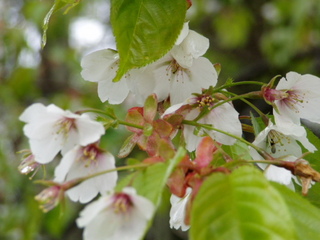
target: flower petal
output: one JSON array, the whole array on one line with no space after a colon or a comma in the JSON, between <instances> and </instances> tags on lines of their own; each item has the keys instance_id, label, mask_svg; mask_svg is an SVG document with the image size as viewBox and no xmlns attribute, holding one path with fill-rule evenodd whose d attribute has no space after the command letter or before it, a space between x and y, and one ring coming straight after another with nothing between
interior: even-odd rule
<instances>
[{"instance_id":1,"label":"flower petal","mask_svg":"<svg viewBox=\"0 0 320 240\"><path fill-rule=\"evenodd\" d=\"M54 173L55 177L54 181L59 182L61 183L65 181L66 176L73 164L77 159L77 157L80 153L80 146L76 146L65 154L64 156L61 160L59 164L55 169Z\"/></svg>"},{"instance_id":2,"label":"flower petal","mask_svg":"<svg viewBox=\"0 0 320 240\"><path fill-rule=\"evenodd\" d=\"M37 140L35 139L30 139L29 142L31 150L35 157L35 161L39 163L44 164L51 162L61 149L61 148L63 144L63 137L60 135L55 136L57 137L52 137L52 136L46 139Z\"/></svg>"},{"instance_id":3,"label":"flower petal","mask_svg":"<svg viewBox=\"0 0 320 240\"><path fill-rule=\"evenodd\" d=\"M88 224L86 226L83 234L84 240L116 240L120 239L127 240L127 238L119 238L118 234L121 230L122 221L123 219L121 217L114 213L113 209L109 208L97 214L92 221Z\"/></svg>"},{"instance_id":4,"label":"flower petal","mask_svg":"<svg viewBox=\"0 0 320 240\"><path fill-rule=\"evenodd\" d=\"M83 58L81 62L81 66L83 69L81 73L82 76L85 80L94 82L98 82L104 80L112 80L115 76L117 68L117 66L116 62L118 61L119 57L118 53L113 50L109 49L104 49L102 50L96 51L84 57Z\"/></svg>"},{"instance_id":5,"label":"flower petal","mask_svg":"<svg viewBox=\"0 0 320 240\"><path fill-rule=\"evenodd\" d=\"M176 39L175 45L179 45L187 36L189 32L189 22L185 22L181 31L179 35L177 41Z\"/></svg>"},{"instance_id":6,"label":"flower petal","mask_svg":"<svg viewBox=\"0 0 320 240\"><path fill-rule=\"evenodd\" d=\"M155 93L162 98L158 101L160 101L164 100L167 96L168 95L162 96L161 95L160 91L158 94L156 86L160 83L155 82L160 79L158 78L154 78L153 74L153 65L149 65L145 67L138 69L134 69L130 71L130 77L126 78L128 87L130 90L134 95L136 102L141 106L143 105L148 96L154 93Z\"/></svg>"},{"instance_id":7,"label":"flower petal","mask_svg":"<svg viewBox=\"0 0 320 240\"><path fill-rule=\"evenodd\" d=\"M105 130L102 123L95 121L91 120L88 115L82 113L81 117L76 120L76 125L78 132L79 137L78 141L80 145L85 146L91 143L93 143L99 140L101 136L105 133Z\"/></svg>"},{"instance_id":8,"label":"flower petal","mask_svg":"<svg viewBox=\"0 0 320 240\"><path fill-rule=\"evenodd\" d=\"M40 103L36 103L31 105L26 109L25 109L23 113L20 115L19 120L27 123L35 121L43 114L45 114L47 111L46 107L42 104Z\"/></svg>"},{"instance_id":9,"label":"flower petal","mask_svg":"<svg viewBox=\"0 0 320 240\"><path fill-rule=\"evenodd\" d=\"M135 206L136 210L145 218L150 220L154 213L155 207L152 202L148 199L144 197L140 196L135 193L131 193L131 200ZM126 192L128 195L130 190L130 187L129 189L128 187L123 189L123 192Z\"/></svg>"},{"instance_id":10,"label":"flower petal","mask_svg":"<svg viewBox=\"0 0 320 240\"><path fill-rule=\"evenodd\" d=\"M91 178L70 189L66 192L69 197L72 201L78 201L81 203L86 203L92 200L99 193L103 194L111 190L115 187L117 179L117 172L111 172L106 174L105 174ZM76 155L71 155L76 158L73 163L69 170L65 180L67 181L81 177L85 177L102 171L113 169L115 168L115 160L112 154L108 153L102 153L97 155L96 159L88 159L89 157L84 156L82 151ZM71 157L66 155L61 162L66 161L64 158Z\"/></svg>"},{"instance_id":11,"label":"flower petal","mask_svg":"<svg viewBox=\"0 0 320 240\"><path fill-rule=\"evenodd\" d=\"M90 223L96 216L96 215L104 209L108 207L112 204L112 200L110 196L112 194L110 194L103 197L101 197L97 200L93 202L88 205L80 212L80 216L76 221L76 222L79 227L83 227Z\"/></svg>"},{"instance_id":12,"label":"flower petal","mask_svg":"<svg viewBox=\"0 0 320 240\"><path fill-rule=\"evenodd\" d=\"M98 95L100 99L102 102L109 101L110 104L119 104L123 102L128 95L129 91L126 81L123 79L117 82L112 82L113 78L109 77L105 79L98 82Z\"/></svg>"},{"instance_id":13,"label":"flower petal","mask_svg":"<svg viewBox=\"0 0 320 240\"><path fill-rule=\"evenodd\" d=\"M174 59L178 62L181 67L187 68L191 67L193 63L193 60L196 59L201 56L206 52L209 47L209 39L206 38L199 34L194 31L190 30L187 36L182 42L180 45L174 47L171 52Z\"/></svg>"},{"instance_id":14,"label":"flower petal","mask_svg":"<svg viewBox=\"0 0 320 240\"><path fill-rule=\"evenodd\" d=\"M201 88L210 88L208 87L217 85L218 75L213 65L208 59L203 57L199 57L193 61L193 64L190 70L195 75L191 78L195 85L196 84L201 86Z\"/></svg>"},{"instance_id":15,"label":"flower petal","mask_svg":"<svg viewBox=\"0 0 320 240\"><path fill-rule=\"evenodd\" d=\"M216 128L224 131L239 137L241 137L242 133L242 129L241 124L239 120L239 114L230 103L225 103L213 109L210 113L198 121L206 124L212 124L214 128ZM221 143L227 145L231 145L235 143L237 139L216 131L211 131L205 130L212 138Z\"/></svg>"},{"instance_id":16,"label":"flower petal","mask_svg":"<svg viewBox=\"0 0 320 240\"><path fill-rule=\"evenodd\" d=\"M281 184L289 186L291 184L292 180L291 181L292 175L290 171L283 168L272 165L270 165L266 168L265 173L265 174L268 180L277 182Z\"/></svg>"},{"instance_id":17,"label":"flower petal","mask_svg":"<svg viewBox=\"0 0 320 240\"><path fill-rule=\"evenodd\" d=\"M188 230L191 227L184 223L185 218L186 214L186 207L187 203L189 200L192 189L187 187L186 194L183 198L180 198L172 194L170 198L171 207L170 212L170 227L172 228L179 229L181 226L181 230L184 231Z\"/></svg>"},{"instance_id":18,"label":"flower petal","mask_svg":"<svg viewBox=\"0 0 320 240\"><path fill-rule=\"evenodd\" d=\"M116 74L118 68L119 54L113 50L109 49L104 49L92 53L84 57L81 63L83 69L81 73L82 77L87 81L98 82L98 94L101 101L104 102L108 100L110 104L117 104L122 103L127 96L129 92L128 88L124 79L117 82L112 81Z\"/></svg>"},{"instance_id":19,"label":"flower petal","mask_svg":"<svg viewBox=\"0 0 320 240\"><path fill-rule=\"evenodd\" d=\"M282 77L278 83L276 89L277 90L286 90L291 89L291 88L301 77L301 75L295 72L290 72L286 74L286 78Z\"/></svg>"},{"instance_id":20,"label":"flower petal","mask_svg":"<svg viewBox=\"0 0 320 240\"><path fill-rule=\"evenodd\" d=\"M183 131L183 135L186 143L186 149L191 152L195 150L199 144L202 138L194 134L195 127L190 125L184 125ZM200 113L201 112L197 109L192 109L185 117L186 120L194 120Z\"/></svg>"}]
</instances>

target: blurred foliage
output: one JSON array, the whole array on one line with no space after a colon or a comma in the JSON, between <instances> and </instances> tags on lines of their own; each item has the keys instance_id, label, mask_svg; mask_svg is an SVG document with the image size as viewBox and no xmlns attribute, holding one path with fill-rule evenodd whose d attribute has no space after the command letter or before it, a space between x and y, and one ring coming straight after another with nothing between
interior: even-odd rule
<instances>
[{"instance_id":1,"label":"blurred foliage","mask_svg":"<svg viewBox=\"0 0 320 240\"><path fill-rule=\"evenodd\" d=\"M292 1L281 0L265 1L226 0L222 1L199 0L194 2L194 12L190 18L190 27L196 29L204 35L210 38L211 46L208 56L214 62L220 62L222 66L221 78L225 79L232 77L239 81L244 80L260 80L267 81L277 74L283 75L289 71L294 70L301 73L308 73L319 75L320 53L319 49L320 35L320 10L319 12L320 5L319 1L313 0L307 2L302 0Z\"/></svg>"},{"instance_id":2,"label":"blurred foliage","mask_svg":"<svg viewBox=\"0 0 320 240\"><path fill-rule=\"evenodd\" d=\"M40 49L43 18L54 3L50 0L0 0L0 214L0 239L9 240L21 239L25 240L38 239L81 239L81 232L73 222L82 206L66 201L66 211L63 215L58 208L47 214L42 214L33 197L44 188L32 183L27 176L20 175L17 170L21 157L16 152L29 146L22 134L22 123L17 119L26 107L35 102L41 102L45 104L53 103L60 107L74 111L87 108L104 108L105 104L101 103L97 96L95 84L83 81L80 74L80 61L83 54L96 50L97 44L79 47L71 44L71 24L80 17L97 20L104 25L106 32L99 48L111 47L105 41L110 38L108 0L83 1L65 15L60 10L51 17L47 36L47 46L42 50ZM303 74L308 73L320 76L320 2L316 0L298 0L294 1L280 0L265 1L223 0L193 0L193 6L188 10L187 18L190 22L190 28L197 31L210 39L210 48L206 55L213 63L219 62L222 66L220 81L225 82L230 76L237 81L247 80L268 81L277 74L283 75L290 71L295 71ZM165 203L159 211L163 213L158 215L146 239L186 239L185 235L177 231L168 230L168 207ZM103 140L101 145L116 155L127 134L124 130L118 131L110 130ZM124 116L125 110L116 106L116 111L119 116ZM41 169L34 179L41 179L43 174ZM139 159L138 153L133 153L133 157ZM250 90L238 88L232 91ZM47 169L49 175L52 169ZM121 165L124 160L118 161ZM168 193L164 199L169 198Z\"/></svg>"}]
</instances>

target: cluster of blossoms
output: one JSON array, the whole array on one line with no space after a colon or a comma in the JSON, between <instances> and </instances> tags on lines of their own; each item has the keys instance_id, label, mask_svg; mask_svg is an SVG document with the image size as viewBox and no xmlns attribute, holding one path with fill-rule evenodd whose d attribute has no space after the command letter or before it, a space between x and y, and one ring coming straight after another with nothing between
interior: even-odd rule
<instances>
[{"instance_id":1,"label":"cluster of blossoms","mask_svg":"<svg viewBox=\"0 0 320 240\"><path fill-rule=\"evenodd\" d=\"M99 148L98 143L99 139L106 132L102 124L93 120L86 114L79 115L61 109L54 105L50 105L46 107L42 104L36 103L27 108L20 117L20 120L26 123L24 130L25 135L29 138L30 152L28 158L29 164L23 163L21 170L24 174L35 168L35 164L41 165L50 163L57 155L60 151L63 157L55 170L55 177L54 181L62 183L66 181L91 175L101 171L115 168L115 160L111 153L106 152ZM99 193L103 193L113 189L116 184L117 178L117 174L114 172L103 175L94 177L85 181L71 189L67 191L67 195L74 201L79 201L83 203L89 202Z\"/></svg>"},{"instance_id":2,"label":"cluster of blossoms","mask_svg":"<svg viewBox=\"0 0 320 240\"><path fill-rule=\"evenodd\" d=\"M269 120L268 126L264 130L260 132L253 143L263 149L273 158L291 162L300 161L302 153L301 145L310 152L315 152L317 149L309 142L305 128L301 126L300 119L305 119L315 123L320 123L320 111L318 107L320 96L317 90L320 86L320 79L312 75L301 75L295 72L288 72L285 78L281 78L275 89L272 89L275 79L272 79L270 83L262 88L261 94L267 102L273 106L273 113L275 125ZM265 169L265 173L268 179L278 182L294 189L293 178L299 185L301 180L297 179L292 173L291 169L280 168L273 165L267 165L262 164L261 167ZM265 159L252 148L251 153L254 159ZM310 181L305 185L302 186L308 189Z\"/></svg>"},{"instance_id":3,"label":"cluster of blossoms","mask_svg":"<svg viewBox=\"0 0 320 240\"><path fill-rule=\"evenodd\" d=\"M190 211L193 201L207 176L216 172L231 173L230 169L218 165L215 159L221 158L226 162L236 160L224 151L224 146L230 146L242 140L243 131L246 129L232 103L236 97L225 89L233 84L232 82L216 88L219 65L214 65L203 56L209 47L209 40L201 35L189 29L188 23L185 23L180 35L172 49L159 60L142 68L130 70L119 82L113 82L119 63L119 54L114 50L108 49L94 52L84 57L81 63L83 70L81 74L85 80L98 83L98 94L101 101L111 104L121 104L129 95L133 95L137 106L129 109L125 121L120 121L132 134L120 150L119 157L127 157L136 144L149 155L143 162L145 168L154 164L166 162L173 158L177 151L173 139L180 138L180 143L188 151L166 181L171 193L170 227L187 231L190 226ZM22 173L29 173L41 166L49 163L55 158L62 157L54 172L54 180L48 182L51 186L36 196L45 211L49 211L59 203L66 193L72 202L88 203L100 194L99 198L85 207L77 221L78 226L84 229L84 239L141 239L157 206L150 199L138 194L139 190L132 187L131 183L119 190L116 190L118 176L114 156L99 147L99 140L106 130L103 123L90 118L86 113L78 114L63 110L53 105L33 104L22 113L20 120L25 122L24 133L29 138L30 150L19 168ZM276 77L268 85L263 85L261 91L245 94L243 98L260 97L273 106L274 119L265 115L260 116L265 125L253 142L247 146L252 158L265 173L266 177L294 189L293 178L306 192L312 181L318 181L314 175L299 174L296 168L302 163L307 165L306 161L301 159L303 152L301 145L311 153L317 149L309 142L305 128L300 124L300 117L320 124L320 111L318 107L320 102L320 79L314 76L290 72L273 88ZM108 117L116 118L110 113Z\"/></svg>"},{"instance_id":4,"label":"cluster of blossoms","mask_svg":"<svg viewBox=\"0 0 320 240\"><path fill-rule=\"evenodd\" d=\"M111 104L118 104L122 103L129 93L133 94L138 105L142 105L148 96L153 93L157 95L158 101L160 102L170 97L171 104L178 104L190 97L192 93L201 93L202 89L211 86L215 86L217 82L217 72L209 60L201 56L206 52L209 47L209 40L201 35L189 29L188 23L185 23L181 33L174 46L166 55L157 61L143 68L130 70L119 82L113 82L119 63L119 56L116 51L109 49L101 50L90 54L84 57L81 63L83 70L81 73L85 80L93 82L98 82L98 93L99 97L103 102L107 101Z\"/></svg>"}]
</instances>

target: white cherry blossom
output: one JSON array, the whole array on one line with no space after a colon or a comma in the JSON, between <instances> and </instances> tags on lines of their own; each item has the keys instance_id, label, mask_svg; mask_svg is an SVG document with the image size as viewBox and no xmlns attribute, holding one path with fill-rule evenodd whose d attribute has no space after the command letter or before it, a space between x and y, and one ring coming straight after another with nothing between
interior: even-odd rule
<instances>
[{"instance_id":1,"label":"white cherry blossom","mask_svg":"<svg viewBox=\"0 0 320 240\"><path fill-rule=\"evenodd\" d=\"M208 88L216 85L218 75L212 63L207 59L201 56L205 53L209 46L209 42L208 39L193 31L189 30L187 35L179 45L175 45L170 52L165 55L165 56L154 63L148 66L149 70L153 72L153 80L155 83L155 88L154 92L158 95L159 102L170 96L171 105L181 103L191 96L192 93L201 93L203 88Z\"/></svg>"},{"instance_id":2,"label":"white cherry blossom","mask_svg":"<svg viewBox=\"0 0 320 240\"><path fill-rule=\"evenodd\" d=\"M68 181L74 179L91 175L96 173L115 168L115 160L113 155L98 148L95 144L92 144L84 147L76 146L65 154L60 163L55 170L55 181L60 182ZM106 174L100 175L89 179L65 192L72 201L78 201L82 203L86 203L92 200L98 193L102 194L113 189L115 187L117 179L117 172L111 172Z\"/></svg>"},{"instance_id":3,"label":"white cherry blossom","mask_svg":"<svg viewBox=\"0 0 320 240\"><path fill-rule=\"evenodd\" d=\"M301 156L302 152L301 148L297 142L298 140L309 152L314 152L316 149L314 145L310 143L306 136L306 132L304 132L304 135L297 134L293 131L289 133L286 128L279 127L278 125L275 125L270 121L268 126L258 134L256 138L253 143L255 145L263 149L269 154L275 158L282 157L286 155L293 155L297 157ZM253 159L262 159L262 156L255 150L252 147L250 151Z\"/></svg>"},{"instance_id":4,"label":"white cherry blossom","mask_svg":"<svg viewBox=\"0 0 320 240\"><path fill-rule=\"evenodd\" d=\"M290 72L286 74L286 78L281 78L275 89L267 89L265 92L265 99L274 103L278 110L278 113L275 109L273 113L275 117L275 121L278 126L289 129L295 128L297 132L303 133L303 128L299 127L300 123L300 118L306 119L312 122L320 123L320 78L309 74L302 75L295 72Z\"/></svg>"},{"instance_id":5,"label":"white cherry blossom","mask_svg":"<svg viewBox=\"0 0 320 240\"><path fill-rule=\"evenodd\" d=\"M181 228L182 231L187 231L190 227L190 226L185 224L186 210L186 206L190 198L192 190L191 188L187 188L186 193L186 195L182 198L177 197L176 195L172 194L170 198L171 207L170 212L170 227L173 228L177 229Z\"/></svg>"},{"instance_id":6,"label":"white cherry blossom","mask_svg":"<svg viewBox=\"0 0 320 240\"><path fill-rule=\"evenodd\" d=\"M205 73L211 74L210 71L214 74L214 80L216 74L215 70L210 62L206 59L202 58L193 65L193 60L203 55L209 47L209 40L196 32L189 30L188 22L185 23L177 40L171 51L165 56L154 63L139 69L134 69L132 75L127 82L131 91L135 96L137 102L141 105L150 94L155 93L159 101L166 99L169 95L171 98L171 103L183 102L179 99L189 97L192 89L196 92L201 91L201 87L197 86L197 83L189 84L188 80L197 78L195 75L198 74L198 79L202 79L202 71L200 71L202 62L207 67ZM211 82L211 80L206 79L206 74L204 77L204 83L201 83L204 88L216 84L216 81ZM176 84L174 83L170 84L175 78L178 82L186 80L186 86L171 86ZM172 87L174 87L176 91L182 92L175 96L175 92L172 92ZM177 74L170 74L176 70ZM186 68L190 68L191 71L182 68ZM210 84L205 85L207 80ZM186 89L180 89L179 87L182 87ZM184 97L180 97L181 93ZM174 100L177 96L178 100Z\"/></svg>"},{"instance_id":7,"label":"white cherry blossom","mask_svg":"<svg viewBox=\"0 0 320 240\"><path fill-rule=\"evenodd\" d=\"M67 110L65 111L52 104L47 107L39 103L35 103L27 108L21 115L19 119L27 124L24 127L24 133L29 139L30 147L36 161L42 164L50 163L60 150L63 154L65 153L76 145L86 146L91 143L98 141L105 131L102 124L93 120L86 114L80 114L82 115L75 114Z\"/></svg>"},{"instance_id":8,"label":"white cherry blossom","mask_svg":"<svg viewBox=\"0 0 320 240\"><path fill-rule=\"evenodd\" d=\"M217 73L214 67L207 58L201 57L207 50L209 46L209 40L201 35L193 31L188 29L188 23L185 23L183 28L175 44L169 53L157 61L142 68L130 70L119 82L112 82L118 69L119 59L119 55L116 51L109 49L100 50L92 53L84 57L81 63L83 69L81 73L83 78L88 81L98 82L98 94L101 101L108 101L112 104L121 104L130 92L134 95L138 104L142 105L148 96L155 93L160 101L165 100L169 95L172 104L181 103L193 93L200 93L202 89L211 86L215 86L217 82Z\"/></svg>"},{"instance_id":9,"label":"white cherry blossom","mask_svg":"<svg viewBox=\"0 0 320 240\"><path fill-rule=\"evenodd\" d=\"M151 201L141 196L137 195L135 189L131 187L123 188L123 191L119 193L110 193L101 197L96 201L86 206L84 210L80 214L80 216L77 220L77 224L80 228L84 227L84 232L83 234L84 240L140 240L142 237L149 221L154 213L155 207Z\"/></svg>"},{"instance_id":10,"label":"white cherry blossom","mask_svg":"<svg viewBox=\"0 0 320 240\"><path fill-rule=\"evenodd\" d=\"M287 129L275 125L270 121L268 126L262 131L258 135L254 141L253 144L264 150L274 158L280 158L285 161L294 161L303 154L300 145L297 143L299 142L307 149L311 152L314 152L316 149L308 140L305 133L301 136L299 132L297 134L293 131L289 134ZM268 164L258 163L258 166L265 170L265 174L268 179L274 181L278 182L289 187L289 188L294 189L294 186L292 182L292 178L295 179L291 172L283 168ZM250 147L250 154L254 160L264 160L264 158L254 149Z\"/></svg>"},{"instance_id":11,"label":"white cherry blossom","mask_svg":"<svg viewBox=\"0 0 320 240\"><path fill-rule=\"evenodd\" d=\"M215 86L217 82L217 73L214 67L210 61L204 57L200 57L196 59L193 59L191 67L182 67L180 63L174 58L171 52L170 52L159 60L151 65L152 66L156 85L155 93L157 94L159 101L163 100L170 95L170 100L171 104L176 104L184 102L188 98L194 93L201 93L203 88L208 88L211 86Z\"/></svg>"}]
</instances>

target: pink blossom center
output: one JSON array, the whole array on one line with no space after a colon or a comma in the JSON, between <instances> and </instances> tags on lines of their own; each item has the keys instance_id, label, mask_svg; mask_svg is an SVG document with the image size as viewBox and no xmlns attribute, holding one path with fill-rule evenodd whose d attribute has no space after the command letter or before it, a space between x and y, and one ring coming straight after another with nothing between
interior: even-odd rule
<instances>
[{"instance_id":1,"label":"pink blossom center","mask_svg":"<svg viewBox=\"0 0 320 240\"><path fill-rule=\"evenodd\" d=\"M124 193L119 193L114 196L114 201L112 205L113 208L115 213L119 214L123 214L128 212L133 207L133 203L131 198L128 194Z\"/></svg>"},{"instance_id":2,"label":"pink blossom center","mask_svg":"<svg viewBox=\"0 0 320 240\"><path fill-rule=\"evenodd\" d=\"M98 148L95 144L91 144L87 146L82 148L82 155L80 159L85 162L85 167L89 167L92 163L96 163L99 156L102 152L102 150Z\"/></svg>"},{"instance_id":3,"label":"pink blossom center","mask_svg":"<svg viewBox=\"0 0 320 240\"><path fill-rule=\"evenodd\" d=\"M290 108L294 110L298 113L299 112L298 110L299 106L302 107L304 106L300 106L304 103L304 94L300 94L296 91L292 90L288 90L290 91L287 91L288 97L284 99L283 100L284 103Z\"/></svg>"},{"instance_id":4,"label":"pink blossom center","mask_svg":"<svg viewBox=\"0 0 320 240\"><path fill-rule=\"evenodd\" d=\"M273 102L276 100L281 100L285 99L289 97L289 91L279 90L269 88L265 88L263 93L266 100L266 101Z\"/></svg>"},{"instance_id":5,"label":"pink blossom center","mask_svg":"<svg viewBox=\"0 0 320 240\"><path fill-rule=\"evenodd\" d=\"M58 129L57 134L61 134L65 137L67 137L69 133L72 129L77 129L74 118L69 118L65 117L58 121L56 125L58 126Z\"/></svg>"}]
</instances>

